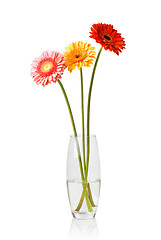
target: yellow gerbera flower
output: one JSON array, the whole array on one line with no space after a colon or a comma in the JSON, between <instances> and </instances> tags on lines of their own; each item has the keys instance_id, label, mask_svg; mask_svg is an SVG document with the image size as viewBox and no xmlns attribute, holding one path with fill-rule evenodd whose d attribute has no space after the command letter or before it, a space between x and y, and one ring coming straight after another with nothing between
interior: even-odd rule
<instances>
[{"instance_id":1,"label":"yellow gerbera flower","mask_svg":"<svg viewBox=\"0 0 161 240\"><path fill-rule=\"evenodd\" d=\"M93 60L95 59L95 54L97 53L93 50L96 49L90 45L90 44L79 41L71 44L65 48L66 50L63 54L65 58L65 65L69 68L67 69L71 72L77 67L80 71L80 68L84 66L89 67L90 67L91 64L93 64Z\"/></svg>"}]
</instances>

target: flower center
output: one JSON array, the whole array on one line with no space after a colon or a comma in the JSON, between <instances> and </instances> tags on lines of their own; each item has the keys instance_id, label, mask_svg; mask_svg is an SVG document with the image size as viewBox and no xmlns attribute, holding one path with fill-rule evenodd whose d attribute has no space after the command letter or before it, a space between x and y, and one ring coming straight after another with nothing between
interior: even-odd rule
<instances>
[{"instance_id":1,"label":"flower center","mask_svg":"<svg viewBox=\"0 0 161 240\"><path fill-rule=\"evenodd\" d=\"M41 70L46 73L47 72L48 72L52 69L53 65L52 62L46 62L42 64Z\"/></svg>"},{"instance_id":2,"label":"flower center","mask_svg":"<svg viewBox=\"0 0 161 240\"><path fill-rule=\"evenodd\" d=\"M74 56L77 58L78 58L81 56L79 55Z\"/></svg>"},{"instance_id":3,"label":"flower center","mask_svg":"<svg viewBox=\"0 0 161 240\"><path fill-rule=\"evenodd\" d=\"M109 41L112 39L108 36L106 35L105 35L104 34L104 38Z\"/></svg>"}]
</instances>

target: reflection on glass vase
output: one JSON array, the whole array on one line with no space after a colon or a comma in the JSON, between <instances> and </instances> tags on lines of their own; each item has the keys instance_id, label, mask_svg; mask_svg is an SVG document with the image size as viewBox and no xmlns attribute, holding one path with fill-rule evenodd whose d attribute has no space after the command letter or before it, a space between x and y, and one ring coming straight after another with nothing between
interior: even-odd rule
<instances>
[{"instance_id":1,"label":"reflection on glass vase","mask_svg":"<svg viewBox=\"0 0 161 240\"><path fill-rule=\"evenodd\" d=\"M91 135L85 138L82 138L82 135L76 136L78 137L72 136L70 137L67 160L67 187L69 200L72 213L73 217L79 219L90 219L95 217L98 205L100 190L101 181L100 176L100 164L98 148L96 137L95 135Z\"/></svg>"}]
</instances>

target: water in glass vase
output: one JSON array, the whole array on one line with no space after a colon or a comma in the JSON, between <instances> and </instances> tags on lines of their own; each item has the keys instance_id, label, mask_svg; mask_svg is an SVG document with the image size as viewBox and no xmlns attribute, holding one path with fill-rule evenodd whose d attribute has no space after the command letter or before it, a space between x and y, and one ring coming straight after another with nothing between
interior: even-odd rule
<instances>
[{"instance_id":1,"label":"water in glass vase","mask_svg":"<svg viewBox=\"0 0 161 240\"><path fill-rule=\"evenodd\" d=\"M67 181L67 187L69 199L70 204L72 213L74 218L81 219L90 219L94 217L96 213L98 204L100 191L101 181L102 180L98 179L97 180L84 183L81 181L77 181L75 180L71 181ZM81 197L82 197L82 201L80 204L80 202ZM83 196L83 193L84 194L84 198ZM90 190L90 195L89 193ZM92 200L91 198L92 195Z\"/></svg>"}]
</instances>

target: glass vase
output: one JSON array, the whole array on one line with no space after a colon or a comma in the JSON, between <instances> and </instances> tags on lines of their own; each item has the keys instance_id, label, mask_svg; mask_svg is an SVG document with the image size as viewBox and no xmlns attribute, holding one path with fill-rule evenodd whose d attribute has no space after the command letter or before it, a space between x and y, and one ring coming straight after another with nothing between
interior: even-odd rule
<instances>
[{"instance_id":1,"label":"glass vase","mask_svg":"<svg viewBox=\"0 0 161 240\"><path fill-rule=\"evenodd\" d=\"M70 206L73 217L79 219L91 219L95 217L98 205L99 200L100 188L101 184L100 171L100 163L98 147L97 140L95 135L93 135L82 137L82 135L76 136L78 137L72 136L70 138L67 159L67 172L66 176L67 184L67 188Z\"/></svg>"}]
</instances>

